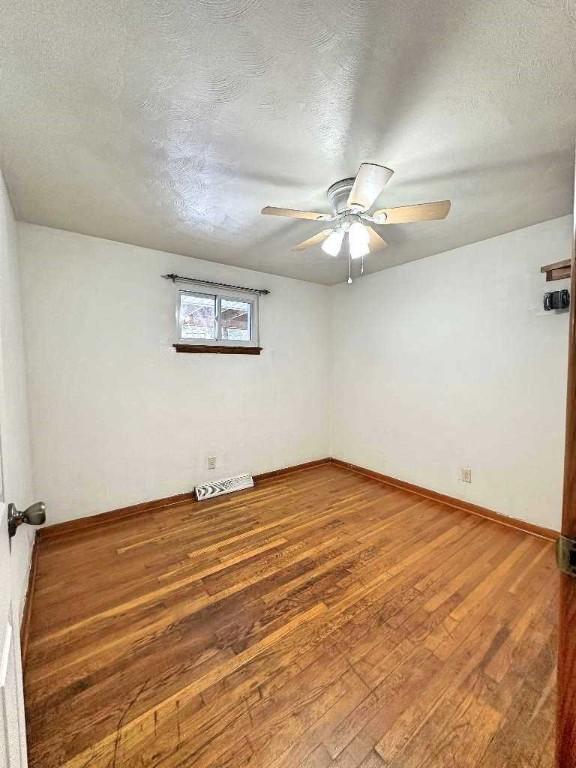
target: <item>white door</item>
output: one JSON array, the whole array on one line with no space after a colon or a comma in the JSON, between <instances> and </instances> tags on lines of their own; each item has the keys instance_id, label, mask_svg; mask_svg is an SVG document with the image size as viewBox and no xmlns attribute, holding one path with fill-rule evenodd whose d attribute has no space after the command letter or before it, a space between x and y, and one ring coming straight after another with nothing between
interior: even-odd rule
<instances>
[{"instance_id":1,"label":"white door","mask_svg":"<svg viewBox=\"0 0 576 768\"><path fill-rule=\"evenodd\" d=\"M27 762L21 656L18 627L13 606L10 573L10 546L7 522L7 505L3 500L2 488L0 488L0 768L26 768ZM0 457L0 484L1 482L1 455Z\"/></svg>"}]
</instances>

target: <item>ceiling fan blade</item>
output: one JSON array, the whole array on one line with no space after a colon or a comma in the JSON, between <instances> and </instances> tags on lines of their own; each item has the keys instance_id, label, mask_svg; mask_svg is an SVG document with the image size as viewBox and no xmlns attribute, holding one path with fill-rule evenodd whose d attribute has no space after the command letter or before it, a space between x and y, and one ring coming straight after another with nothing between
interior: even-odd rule
<instances>
[{"instance_id":1,"label":"ceiling fan blade","mask_svg":"<svg viewBox=\"0 0 576 768\"><path fill-rule=\"evenodd\" d=\"M393 174L392 170L386 167L380 165L368 163L361 164L357 175L349 195L347 203L348 208L356 208L362 211L368 210L373 204Z\"/></svg>"},{"instance_id":2,"label":"ceiling fan blade","mask_svg":"<svg viewBox=\"0 0 576 768\"><path fill-rule=\"evenodd\" d=\"M267 206L262 209L261 213L267 215L272 215L292 218L312 220L322 220L331 218L330 215L316 212L295 210L296 209L290 209Z\"/></svg>"},{"instance_id":3,"label":"ceiling fan blade","mask_svg":"<svg viewBox=\"0 0 576 768\"><path fill-rule=\"evenodd\" d=\"M372 253L387 247L387 243L371 226L365 226L369 233L369 244L370 252Z\"/></svg>"},{"instance_id":4,"label":"ceiling fan blade","mask_svg":"<svg viewBox=\"0 0 576 768\"><path fill-rule=\"evenodd\" d=\"M313 236L293 247L291 250L296 251L300 251L321 243L323 241L332 233L333 229L325 229Z\"/></svg>"},{"instance_id":5,"label":"ceiling fan blade","mask_svg":"<svg viewBox=\"0 0 576 768\"><path fill-rule=\"evenodd\" d=\"M441 201L391 208L385 208L375 212L373 216L377 218L380 215L385 215L386 219L383 223L387 224L408 223L433 220L440 220L445 218L448 214L452 203L448 200Z\"/></svg>"}]
</instances>

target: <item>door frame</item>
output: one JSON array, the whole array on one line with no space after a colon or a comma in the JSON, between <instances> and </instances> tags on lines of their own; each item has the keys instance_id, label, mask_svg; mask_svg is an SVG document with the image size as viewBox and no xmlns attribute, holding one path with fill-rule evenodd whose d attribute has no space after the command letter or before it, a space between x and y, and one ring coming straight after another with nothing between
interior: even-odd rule
<instances>
[{"instance_id":1,"label":"door frame","mask_svg":"<svg viewBox=\"0 0 576 768\"><path fill-rule=\"evenodd\" d=\"M576 575L570 575L560 570L561 583L560 596L558 661L558 691L556 753L557 768L574 768L576 764ZM564 475L562 518L561 534L564 539L576 540L576 312L574 304L576 300L576 190L575 192L574 225L571 262L571 293L568 359L568 370Z\"/></svg>"}]
</instances>

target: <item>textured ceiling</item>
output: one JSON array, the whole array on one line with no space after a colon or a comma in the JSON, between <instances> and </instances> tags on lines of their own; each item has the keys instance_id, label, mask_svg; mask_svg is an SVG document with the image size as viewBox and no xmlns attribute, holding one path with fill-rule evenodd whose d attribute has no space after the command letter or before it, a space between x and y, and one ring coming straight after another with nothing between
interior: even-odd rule
<instances>
[{"instance_id":1,"label":"textured ceiling","mask_svg":"<svg viewBox=\"0 0 576 768\"><path fill-rule=\"evenodd\" d=\"M380 207L448 198L454 202L447 221L380 227L390 248L367 259L370 272L569 213L573 180L573 142L576 135L576 0L283 0L0 0L0 160L19 219L221 262L327 283L346 279L346 259L327 256L318 247L302 253L290 252L290 246L315 233L319 224L260 216L264 204L328 210L324 191L334 181L353 174L362 160L386 164L397 172L379 199Z\"/></svg>"}]
</instances>

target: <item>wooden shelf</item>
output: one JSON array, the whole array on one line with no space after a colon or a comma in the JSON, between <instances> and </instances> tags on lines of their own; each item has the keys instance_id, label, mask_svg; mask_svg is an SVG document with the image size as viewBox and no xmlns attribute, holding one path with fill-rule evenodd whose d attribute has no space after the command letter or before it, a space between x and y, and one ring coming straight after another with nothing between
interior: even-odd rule
<instances>
[{"instance_id":1,"label":"wooden shelf","mask_svg":"<svg viewBox=\"0 0 576 768\"><path fill-rule=\"evenodd\" d=\"M541 272L546 274L546 282L570 278L571 274L571 259L565 259L565 260L549 264L541 267Z\"/></svg>"}]
</instances>

